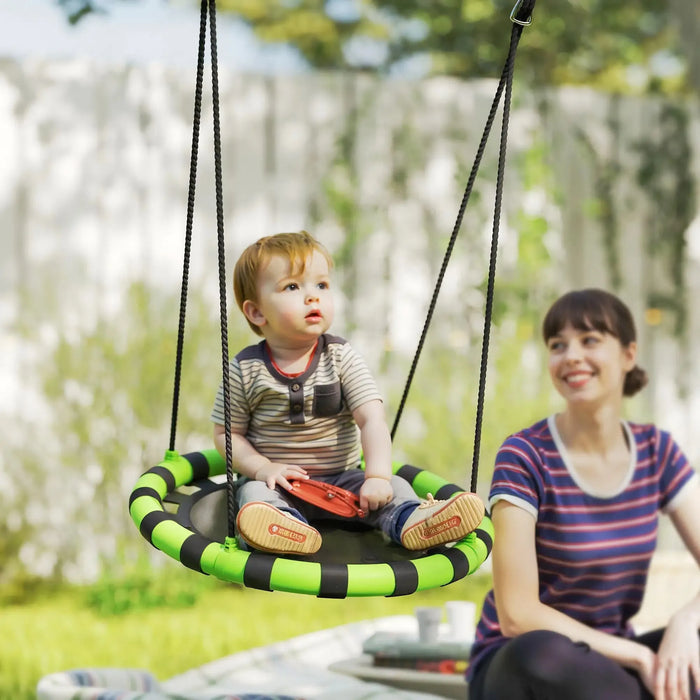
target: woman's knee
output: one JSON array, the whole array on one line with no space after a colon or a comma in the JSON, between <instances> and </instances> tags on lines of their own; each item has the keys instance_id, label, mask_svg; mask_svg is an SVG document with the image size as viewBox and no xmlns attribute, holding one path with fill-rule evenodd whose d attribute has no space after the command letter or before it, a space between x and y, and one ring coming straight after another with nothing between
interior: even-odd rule
<instances>
[{"instance_id":1,"label":"woman's knee","mask_svg":"<svg viewBox=\"0 0 700 700\"><path fill-rule=\"evenodd\" d=\"M573 643L565 636L558 633L545 630L535 630L511 639L496 656L491 666L489 675L506 679L523 687L556 686L571 677L571 665L582 650L581 646Z\"/></svg>"}]
</instances>

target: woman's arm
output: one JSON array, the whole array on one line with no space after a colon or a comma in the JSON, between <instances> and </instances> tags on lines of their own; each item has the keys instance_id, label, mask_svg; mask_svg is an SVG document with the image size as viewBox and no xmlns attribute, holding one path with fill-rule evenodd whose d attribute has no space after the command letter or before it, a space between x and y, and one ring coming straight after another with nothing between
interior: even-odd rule
<instances>
[{"instance_id":1,"label":"woman's arm","mask_svg":"<svg viewBox=\"0 0 700 700\"><path fill-rule=\"evenodd\" d=\"M492 508L492 518L495 530L494 545L492 555L495 600L500 625L505 636L513 637L532 630L543 629L563 634L576 642L585 642L593 649L627 667L638 671L648 685L652 681L655 656L647 647L632 641L596 630L575 620L567 615L541 603L539 597L539 581L535 545L535 519L528 511L504 500L500 500Z\"/></svg>"},{"instance_id":2,"label":"woman's arm","mask_svg":"<svg viewBox=\"0 0 700 700\"><path fill-rule=\"evenodd\" d=\"M688 699L688 672L692 677L696 688L700 688L700 645L697 632L700 628L700 591L689 592L693 597L680 608L669 620L658 654L658 670L655 681L655 696L660 700ZM696 479L694 483L686 487L691 490L687 493L682 493L679 502L670 513L670 517L687 548L700 567L700 482Z\"/></svg>"},{"instance_id":3,"label":"woman's arm","mask_svg":"<svg viewBox=\"0 0 700 700\"><path fill-rule=\"evenodd\" d=\"M685 487L689 490L680 494L678 503L671 511L669 516L687 548L700 567L700 479L696 478Z\"/></svg>"}]
</instances>

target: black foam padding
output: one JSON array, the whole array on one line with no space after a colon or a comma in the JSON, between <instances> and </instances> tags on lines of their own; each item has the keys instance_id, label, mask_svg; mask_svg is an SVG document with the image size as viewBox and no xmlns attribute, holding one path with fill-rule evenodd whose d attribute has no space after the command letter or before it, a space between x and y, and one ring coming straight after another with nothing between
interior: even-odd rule
<instances>
[{"instance_id":1,"label":"black foam padding","mask_svg":"<svg viewBox=\"0 0 700 700\"><path fill-rule=\"evenodd\" d=\"M208 478L210 469L209 464L205 456L202 452L193 452L183 455L184 460L185 459L191 464L193 472L193 476L191 481L196 481Z\"/></svg>"},{"instance_id":2,"label":"black foam padding","mask_svg":"<svg viewBox=\"0 0 700 700\"><path fill-rule=\"evenodd\" d=\"M135 500L141 497L146 496L151 497L157 500L162 505L160 494L154 489L150 487L141 487L136 489L131 493L129 501L129 510Z\"/></svg>"},{"instance_id":3,"label":"black foam padding","mask_svg":"<svg viewBox=\"0 0 700 700\"><path fill-rule=\"evenodd\" d=\"M454 573L450 583L461 579L468 575L469 571L469 562L467 556L459 549L452 547L445 547L439 552L448 558L452 564Z\"/></svg>"},{"instance_id":4,"label":"black foam padding","mask_svg":"<svg viewBox=\"0 0 700 700\"><path fill-rule=\"evenodd\" d=\"M492 552L491 551L493 544L492 537L486 532L480 529L476 529L475 533L480 540L485 544L488 552Z\"/></svg>"},{"instance_id":5,"label":"black foam padding","mask_svg":"<svg viewBox=\"0 0 700 700\"><path fill-rule=\"evenodd\" d=\"M163 479L166 485L167 492L173 491L176 487L176 483L175 478L172 472L168 468L158 465L151 468L147 473L157 475Z\"/></svg>"},{"instance_id":6,"label":"black foam padding","mask_svg":"<svg viewBox=\"0 0 700 700\"><path fill-rule=\"evenodd\" d=\"M268 554L252 552L246 562L243 577L244 586L264 590L271 591L272 589L270 584L273 565L278 557Z\"/></svg>"},{"instance_id":7,"label":"black foam padding","mask_svg":"<svg viewBox=\"0 0 700 700\"><path fill-rule=\"evenodd\" d=\"M152 535L153 531L158 524L165 521L174 520L173 516L168 513L160 511L153 511L145 515L140 524L139 529L143 537L152 543Z\"/></svg>"},{"instance_id":8,"label":"black foam padding","mask_svg":"<svg viewBox=\"0 0 700 700\"><path fill-rule=\"evenodd\" d=\"M211 540L194 533L183 542L180 552L180 560L182 564L195 571L202 572L201 563L202 556L207 546L211 544Z\"/></svg>"},{"instance_id":9,"label":"black foam padding","mask_svg":"<svg viewBox=\"0 0 700 700\"><path fill-rule=\"evenodd\" d=\"M433 495L436 500L447 500L454 495L458 493L464 491L460 487L454 484L449 483L444 485Z\"/></svg>"},{"instance_id":10,"label":"black foam padding","mask_svg":"<svg viewBox=\"0 0 700 700\"><path fill-rule=\"evenodd\" d=\"M346 565L338 564L321 565L321 579L318 597L339 599L347 597L349 579L348 568Z\"/></svg>"},{"instance_id":11,"label":"black foam padding","mask_svg":"<svg viewBox=\"0 0 700 700\"><path fill-rule=\"evenodd\" d=\"M418 572L414 564L410 561L397 561L388 563L394 573L395 581L396 585L391 597L397 596L408 595L416 592L418 588L419 580Z\"/></svg>"},{"instance_id":12,"label":"black foam padding","mask_svg":"<svg viewBox=\"0 0 700 700\"><path fill-rule=\"evenodd\" d=\"M407 481L412 484L417 475L421 473L423 470L419 468L409 464L405 464L399 468L396 474Z\"/></svg>"}]
</instances>

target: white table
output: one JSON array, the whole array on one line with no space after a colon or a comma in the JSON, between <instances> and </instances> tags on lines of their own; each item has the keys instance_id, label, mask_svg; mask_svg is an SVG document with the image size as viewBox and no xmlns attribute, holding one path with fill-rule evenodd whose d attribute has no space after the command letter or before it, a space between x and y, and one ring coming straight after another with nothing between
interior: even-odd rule
<instances>
[{"instance_id":1,"label":"white table","mask_svg":"<svg viewBox=\"0 0 700 700\"><path fill-rule=\"evenodd\" d=\"M401 689L430 693L439 697L464 700L468 697L468 687L464 674L446 674L412 670L412 669L375 666L371 655L365 654L359 656L341 660L329 665L328 670L356 677L361 679L380 683Z\"/></svg>"}]
</instances>

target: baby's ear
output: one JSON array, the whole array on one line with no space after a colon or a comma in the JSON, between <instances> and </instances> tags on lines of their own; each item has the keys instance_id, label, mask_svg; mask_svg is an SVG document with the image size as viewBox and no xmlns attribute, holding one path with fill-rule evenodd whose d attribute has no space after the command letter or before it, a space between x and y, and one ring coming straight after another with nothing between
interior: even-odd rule
<instances>
[{"instance_id":1,"label":"baby's ear","mask_svg":"<svg viewBox=\"0 0 700 700\"><path fill-rule=\"evenodd\" d=\"M250 300L246 300L242 306L242 310L247 320L254 325L261 327L266 324L266 320L260 309L256 303Z\"/></svg>"}]
</instances>

